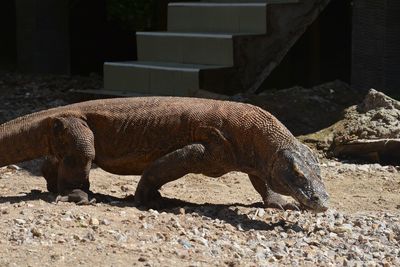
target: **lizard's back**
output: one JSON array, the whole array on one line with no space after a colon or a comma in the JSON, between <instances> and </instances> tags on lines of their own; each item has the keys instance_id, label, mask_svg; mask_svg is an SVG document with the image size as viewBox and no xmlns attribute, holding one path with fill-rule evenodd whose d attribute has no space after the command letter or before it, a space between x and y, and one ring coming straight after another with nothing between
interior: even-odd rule
<instances>
[{"instance_id":1,"label":"lizard's back","mask_svg":"<svg viewBox=\"0 0 400 267\"><path fill-rule=\"evenodd\" d=\"M258 108L245 104L232 102L202 99L171 97L148 97L144 98L131 98L100 100L90 101L70 106L70 111L76 107L84 113L88 124L95 137L96 164L110 172L122 174L140 174L148 164L168 153L192 143L201 141L196 134L196 129L200 126L214 127L221 131L230 140L233 134L235 139L239 139L237 129L246 127L246 118L253 112L258 112Z\"/></svg>"}]
</instances>

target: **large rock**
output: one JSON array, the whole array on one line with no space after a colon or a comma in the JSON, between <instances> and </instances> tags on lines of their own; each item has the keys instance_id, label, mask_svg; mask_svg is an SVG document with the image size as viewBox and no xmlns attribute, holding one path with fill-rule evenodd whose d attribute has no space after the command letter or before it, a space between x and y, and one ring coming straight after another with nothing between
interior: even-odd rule
<instances>
[{"instance_id":1,"label":"large rock","mask_svg":"<svg viewBox=\"0 0 400 267\"><path fill-rule=\"evenodd\" d=\"M369 161L396 164L400 164L400 156L398 152L400 147L400 102L387 96L381 92L371 89L360 104L352 106L345 111L344 119L329 127L321 131L306 137L302 140L318 142L326 147L333 156L340 157L348 157L361 158Z\"/></svg>"}]
</instances>

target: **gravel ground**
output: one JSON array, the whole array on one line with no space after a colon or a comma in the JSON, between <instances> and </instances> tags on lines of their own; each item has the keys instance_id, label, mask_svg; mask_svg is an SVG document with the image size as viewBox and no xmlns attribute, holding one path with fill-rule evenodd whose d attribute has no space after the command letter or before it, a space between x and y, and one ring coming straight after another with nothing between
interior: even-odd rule
<instances>
[{"instance_id":1,"label":"gravel ground","mask_svg":"<svg viewBox=\"0 0 400 267\"><path fill-rule=\"evenodd\" d=\"M241 173L231 173L215 179L197 175L191 175L162 187L162 195L168 199L179 199L179 205L165 210L142 210L132 207L132 203L122 200L125 196L134 192L139 177L113 175L96 168L91 171L92 191L111 196L111 203L99 203L89 206L79 206L69 203L53 203L54 197L45 191L45 182L38 172L40 161L35 161L20 165L0 168L0 266L133 266L355 266L400 266L400 175L398 167L335 161L322 158L322 173L332 200L330 209L324 213L316 214L305 211L282 211L262 208L260 198L252 187L246 175ZM71 89L94 89L102 84L97 78L35 77L16 74L0 74L0 122L31 111L78 101L67 92Z\"/></svg>"}]
</instances>

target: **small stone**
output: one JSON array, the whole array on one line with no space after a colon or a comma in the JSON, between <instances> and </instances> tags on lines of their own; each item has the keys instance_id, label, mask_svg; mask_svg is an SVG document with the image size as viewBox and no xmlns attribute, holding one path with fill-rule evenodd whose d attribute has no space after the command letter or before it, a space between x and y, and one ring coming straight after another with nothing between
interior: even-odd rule
<instances>
[{"instance_id":1,"label":"small stone","mask_svg":"<svg viewBox=\"0 0 400 267\"><path fill-rule=\"evenodd\" d=\"M295 224L291 226L291 229L296 232L298 233L299 232L303 232L304 230L300 225L296 224Z\"/></svg>"},{"instance_id":2,"label":"small stone","mask_svg":"<svg viewBox=\"0 0 400 267\"><path fill-rule=\"evenodd\" d=\"M124 185L121 186L121 191L126 192L130 191L130 188L128 186Z\"/></svg>"},{"instance_id":3,"label":"small stone","mask_svg":"<svg viewBox=\"0 0 400 267\"><path fill-rule=\"evenodd\" d=\"M186 212L185 209L181 207L180 209L179 207L179 214L184 215L185 215Z\"/></svg>"},{"instance_id":4,"label":"small stone","mask_svg":"<svg viewBox=\"0 0 400 267\"><path fill-rule=\"evenodd\" d=\"M364 243L368 242L368 238L367 240L363 235L359 235L358 237L358 241L361 243Z\"/></svg>"},{"instance_id":5,"label":"small stone","mask_svg":"<svg viewBox=\"0 0 400 267\"><path fill-rule=\"evenodd\" d=\"M102 219L100 223L103 225L107 225L106 226L110 225L110 221L106 219Z\"/></svg>"},{"instance_id":6,"label":"small stone","mask_svg":"<svg viewBox=\"0 0 400 267\"><path fill-rule=\"evenodd\" d=\"M265 214L265 210L263 208L259 208L257 213L260 218L262 218Z\"/></svg>"},{"instance_id":7,"label":"small stone","mask_svg":"<svg viewBox=\"0 0 400 267\"><path fill-rule=\"evenodd\" d=\"M27 222L23 219L14 219L14 222L17 224L21 225L26 223Z\"/></svg>"},{"instance_id":8,"label":"small stone","mask_svg":"<svg viewBox=\"0 0 400 267\"><path fill-rule=\"evenodd\" d=\"M397 171L396 167L391 165L389 166L387 166L387 171L392 173L396 173Z\"/></svg>"},{"instance_id":9,"label":"small stone","mask_svg":"<svg viewBox=\"0 0 400 267\"><path fill-rule=\"evenodd\" d=\"M182 239L178 239L178 243L179 243L186 249L190 249L192 246L189 241Z\"/></svg>"},{"instance_id":10,"label":"small stone","mask_svg":"<svg viewBox=\"0 0 400 267\"><path fill-rule=\"evenodd\" d=\"M64 259L64 256L56 254L54 254L50 256L50 259L53 261L60 261Z\"/></svg>"},{"instance_id":11,"label":"small stone","mask_svg":"<svg viewBox=\"0 0 400 267\"><path fill-rule=\"evenodd\" d=\"M324 230L320 230L316 233L318 233L318 235L322 236L326 235L326 232Z\"/></svg>"},{"instance_id":12,"label":"small stone","mask_svg":"<svg viewBox=\"0 0 400 267\"><path fill-rule=\"evenodd\" d=\"M360 165L356 167L356 169L361 171L368 172L370 170L370 166L366 164L362 165Z\"/></svg>"},{"instance_id":13,"label":"small stone","mask_svg":"<svg viewBox=\"0 0 400 267\"><path fill-rule=\"evenodd\" d=\"M337 234L350 233L352 232L352 228L354 228L349 224L344 224L340 226L338 226L333 228L332 231Z\"/></svg>"},{"instance_id":14,"label":"small stone","mask_svg":"<svg viewBox=\"0 0 400 267\"><path fill-rule=\"evenodd\" d=\"M285 243L287 247L292 247L296 244L296 240L295 240L289 239L291 240L287 240Z\"/></svg>"},{"instance_id":15,"label":"small stone","mask_svg":"<svg viewBox=\"0 0 400 267\"><path fill-rule=\"evenodd\" d=\"M282 238L287 238L288 236L289 235L285 232L281 232L279 233Z\"/></svg>"},{"instance_id":16,"label":"small stone","mask_svg":"<svg viewBox=\"0 0 400 267\"><path fill-rule=\"evenodd\" d=\"M144 257L142 256L138 258L138 261L141 262L145 262L148 260Z\"/></svg>"},{"instance_id":17,"label":"small stone","mask_svg":"<svg viewBox=\"0 0 400 267\"><path fill-rule=\"evenodd\" d=\"M98 226L100 223L98 219L93 217L91 219L90 217L89 224L89 225L94 226Z\"/></svg>"},{"instance_id":18,"label":"small stone","mask_svg":"<svg viewBox=\"0 0 400 267\"><path fill-rule=\"evenodd\" d=\"M89 225L87 221L80 221L79 224L80 227L87 228Z\"/></svg>"},{"instance_id":19,"label":"small stone","mask_svg":"<svg viewBox=\"0 0 400 267\"><path fill-rule=\"evenodd\" d=\"M332 232L330 234L329 232L329 237L332 238L336 238L337 236L337 234Z\"/></svg>"},{"instance_id":20,"label":"small stone","mask_svg":"<svg viewBox=\"0 0 400 267\"><path fill-rule=\"evenodd\" d=\"M7 169L14 170L16 170L17 171L22 169L18 166L16 165L9 165L8 164Z\"/></svg>"},{"instance_id":21,"label":"small stone","mask_svg":"<svg viewBox=\"0 0 400 267\"><path fill-rule=\"evenodd\" d=\"M125 242L129 239L128 238L125 234L121 233L116 233L114 236L115 240L121 243Z\"/></svg>"},{"instance_id":22,"label":"small stone","mask_svg":"<svg viewBox=\"0 0 400 267\"><path fill-rule=\"evenodd\" d=\"M7 207L0 207L0 213L4 215L7 214L9 214L9 211Z\"/></svg>"},{"instance_id":23,"label":"small stone","mask_svg":"<svg viewBox=\"0 0 400 267\"><path fill-rule=\"evenodd\" d=\"M93 232L89 232L85 235L85 239L91 241L95 241L96 240L95 236Z\"/></svg>"},{"instance_id":24,"label":"small stone","mask_svg":"<svg viewBox=\"0 0 400 267\"><path fill-rule=\"evenodd\" d=\"M207 247L209 246L208 244L208 240L204 239L206 238L201 237L197 237L196 240L197 242Z\"/></svg>"},{"instance_id":25,"label":"small stone","mask_svg":"<svg viewBox=\"0 0 400 267\"><path fill-rule=\"evenodd\" d=\"M336 162L331 161L326 164L328 167L333 167L337 166Z\"/></svg>"},{"instance_id":26,"label":"small stone","mask_svg":"<svg viewBox=\"0 0 400 267\"><path fill-rule=\"evenodd\" d=\"M36 228L32 228L31 231L31 232L34 237L38 237L39 239L42 235L43 237L43 234L41 230Z\"/></svg>"},{"instance_id":27,"label":"small stone","mask_svg":"<svg viewBox=\"0 0 400 267\"><path fill-rule=\"evenodd\" d=\"M149 212L153 215L159 215L159 212L157 210L149 209Z\"/></svg>"}]
</instances>

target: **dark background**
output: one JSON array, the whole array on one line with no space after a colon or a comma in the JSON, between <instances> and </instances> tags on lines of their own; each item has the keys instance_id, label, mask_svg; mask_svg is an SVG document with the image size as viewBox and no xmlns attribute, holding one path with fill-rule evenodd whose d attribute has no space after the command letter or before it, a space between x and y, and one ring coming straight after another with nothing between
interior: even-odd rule
<instances>
[{"instance_id":1,"label":"dark background","mask_svg":"<svg viewBox=\"0 0 400 267\"><path fill-rule=\"evenodd\" d=\"M28 73L45 72L85 75L92 73L102 74L103 62L110 61L136 60L136 47L135 30L166 30L168 0L84 0L2 0L0 4L0 70L28 72ZM263 84L260 89L285 88L295 85L308 87L337 79L350 83L355 89L370 87L385 91L396 90L395 86L400 86L400 22L398 18L400 10L400 0L382 0L379 4L372 0L333 0L286 56L283 61ZM55 42L48 44L43 40L35 40L34 34L24 42L18 39L17 33L21 32L15 7L23 3L31 3L38 10L44 2L54 6L64 2L69 6L65 18L59 18L60 25L64 22L66 45L56 37L48 35ZM49 61L57 62L64 61L65 68L45 67L40 68L40 56L45 55L46 49L57 49L60 58L48 58ZM131 4L135 3L153 3L151 9L127 8L118 9L116 3ZM46 37L45 31L39 29L46 20L38 16L36 23L32 24L33 30L41 33L40 38ZM68 53L63 53L61 47L68 46ZM21 43L25 45L27 52L20 48ZM379 48L382 41L387 47ZM25 32L32 30L28 27L24 28ZM376 46L374 53L369 51ZM26 8L23 13L32 9ZM25 56L33 54L32 58Z\"/></svg>"}]
</instances>

